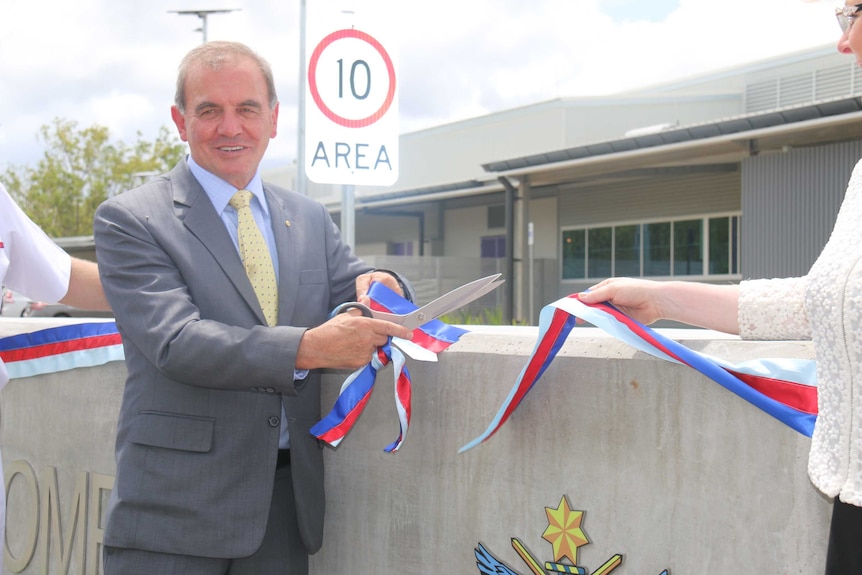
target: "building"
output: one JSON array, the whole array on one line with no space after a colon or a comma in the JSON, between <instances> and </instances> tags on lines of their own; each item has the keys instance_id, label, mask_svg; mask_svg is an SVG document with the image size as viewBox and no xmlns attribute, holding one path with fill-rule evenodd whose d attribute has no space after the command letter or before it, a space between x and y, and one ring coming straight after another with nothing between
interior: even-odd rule
<instances>
[{"instance_id":1,"label":"building","mask_svg":"<svg viewBox=\"0 0 862 575\"><path fill-rule=\"evenodd\" d=\"M828 238L852 168L862 155L862 71L831 45L695 77L604 97L556 99L400 136L400 180L391 188L357 188L355 204L356 251L364 257L411 256L418 267L439 266L428 257L477 262L498 257L511 289L504 300L505 316L532 323L545 303L582 289L605 277L621 275L723 282L751 278L805 274ZM309 184L309 194L326 203L337 222L341 211L340 187ZM265 178L294 188L295 166L266 173Z\"/></svg>"}]
</instances>

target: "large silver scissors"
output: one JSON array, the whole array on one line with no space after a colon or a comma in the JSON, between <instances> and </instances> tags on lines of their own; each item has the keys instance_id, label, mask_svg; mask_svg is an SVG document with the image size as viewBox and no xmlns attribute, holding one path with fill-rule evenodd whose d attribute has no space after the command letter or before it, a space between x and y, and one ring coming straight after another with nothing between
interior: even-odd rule
<instances>
[{"instance_id":1,"label":"large silver scissors","mask_svg":"<svg viewBox=\"0 0 862 575\"><path fill-rule=\"evenodd\" d=\"M351 309L356 309L367 317L389 321L403 326L412 330L439 317L455 310L498 288L505 280L499 279L501 275L499 273L467 283L437 298L431 302L407 314L396 314L372 310L367 306L358 302L347 302L338 306L332 311L331 316L346 312Z\"/></svg>"}]
</instances>

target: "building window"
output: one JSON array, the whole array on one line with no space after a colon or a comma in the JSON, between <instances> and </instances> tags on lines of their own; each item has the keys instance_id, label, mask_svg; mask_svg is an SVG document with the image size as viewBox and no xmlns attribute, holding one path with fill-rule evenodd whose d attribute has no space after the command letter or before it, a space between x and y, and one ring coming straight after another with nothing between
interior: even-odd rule
<instances>
[{"instance_id":1,"label":"building window","mask_svg":"<svg viewBox=\"0 0 862 575\"><path fill-rule=\"evenodd\" d=\"M631 224L609 225L562 230L562 280L595 279L618 276L641 277L691 277L729 276L738 274L739 228L739 214L679 220Z\"/></svg>"},{"instance_id":2,"label":"building window","mask_svg":"<svg viewBox=\"0 0 862 575\"><path fill-rule=\"evenodd\" d=\"M481 238L480 251L480 258L506 258L506 238L504 234L500 236L487 236Z\"/></svg>"},{"instance_id":3,"label":"building window","mask_svg":"<svg viewBox=\"0 0 862 575\"><path fill-rule=\"evenodd\" d=\"M703 275L703 220L688 220L673 223L673 259L674 263L673 276L682 276Z\"/></svg>"},{"instance_id":4,"label":"building window","mask_svg":"<svg viewBox=\"0 0 862 575\"><path fill-rule=\"evenodd\" d=\"M738 215L729 217L713 218L708 219L709 231L709 274L715 275L730 274L738 274L738 239L739 219Z\"/></svg>"},{"instance_id":5,"label":"building window","mask_svg":"<svg viewBox=\"0 0 862 575\"><path fill-rule=\"evenodd\" d=\"M663 223L652 223L643 225L644 231L644 257L643 276L669 276L671 269L670 265L671 259L671 222L665 222Z\"/></svg>"},{"instance_id":6,"label":"building window","mask_svg":"<svg viewBox=\"0 0 862 575\"><path fill-rule=\"evenodd\" d=\"M392 242L389 244L388 255L403 256L413 256L413 244L412 240L407 242Z\"/></svg>"},{"instance_id":7,"label":"building window","mask_svg":"<svg viewBox=\"0 0 862 575\"><path fill-rule=\"evenodd\" d=\"M487 211L487 229L497 229L505 227L505 206L501 205L496 205L494 206L488 206Z\"/></svg>"},{"instance_id":8,"label":"building window","mask_svg":"<svg viewBox=\"0 0 862 575\"><path fill-rule=\"evenodd\" d=\"M640 243L640 225L626 225L614 227L614 276L636 276L640 275L641 258L640 254L641 250Z\"/></svg>"},{"instance_id":9,"label":"building window","mask_svg":"<svg viewBox=\"0 0 862 575\"><path fill-rule=\"evenodd\" d=\"M612 275L613 264L612 260L613 238L613 228L608 227L604 228L594 228L588 230L587 258L588 268L588 277L607 277Z\"/></svg>"},{"instance_id":10,"label":"building window","mask_svg":"<svg viewBox=\"0 0 862 575\"><path fill-rule=\"evenodd\" d=\"M586 230L582 229L578 230L563 231L563 254L562 258L563 264L563 279L581 279L586 278Z\"/></svg>"}]
</instances>

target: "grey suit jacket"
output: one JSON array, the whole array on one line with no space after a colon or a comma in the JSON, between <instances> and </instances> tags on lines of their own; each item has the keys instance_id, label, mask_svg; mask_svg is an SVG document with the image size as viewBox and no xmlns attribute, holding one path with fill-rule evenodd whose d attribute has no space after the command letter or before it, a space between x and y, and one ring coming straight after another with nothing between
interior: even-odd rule
<instances>
[{"instance_id":1,"label":"grey suit jacket","mask_svg":"<svg viewBox=\"0 0 862 575\"><path fill-rule=\"evenodd\" d=\"M118 425L116 447L117 473L107 512L103 543L113 546L210 557L243 557L258 549L265 530L272 491L283 401L291 438L292 471L300 531L308 552L318 551L322 541L324 506L322 447L308 430L320 417L320 375L313 371L300 383L293 380L296 351L305 329L322 324L333 306L355 298L355 277L369 270L340 239L339 234L324 206L298 194L265 184L279 258L279 325L268 328L235 246L203 189L182 160L170 173L104 202L95 213L95 242L103 283L123 340L128 373Z\"/></svg>"}]
</instances>

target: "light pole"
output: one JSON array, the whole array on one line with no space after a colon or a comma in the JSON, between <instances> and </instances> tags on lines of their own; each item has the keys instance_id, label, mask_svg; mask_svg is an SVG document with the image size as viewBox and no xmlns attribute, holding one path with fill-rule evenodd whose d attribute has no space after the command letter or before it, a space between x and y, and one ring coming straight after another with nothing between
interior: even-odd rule
<instances>
[{"instance_id":1,"label":"light pole","mask_svg":"<svg viewBox=\"0 0 862 575\"><path fill-rule=\"evenodd\" d=\"M203 39L202 38L203 43L207 43L207 19L209 15L213 14L228 13L240 10L238 9L216 9L212 10L185 10L167 11L170 13L175 13L181 15L193 15L199 17L202 23L200 28L195 31L201 31Z\"/></svg>"},{"instance_id":2,"label":"light pole","mask_svg":"<svg viewBox=\"0 0 862 575\"><path fill-rule=\"evenodd\" d=\"M300 0L300 30L299 49L300 53L299 64L300 71L299 75L298 108L297 151L296 191L303 195L308 195L305 165L305 124L306 106L305 91L307 79L306 60L306 23L307 15L306 0Z\"/></svg>"}]
</instances>

